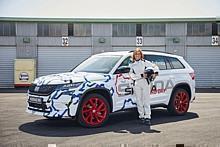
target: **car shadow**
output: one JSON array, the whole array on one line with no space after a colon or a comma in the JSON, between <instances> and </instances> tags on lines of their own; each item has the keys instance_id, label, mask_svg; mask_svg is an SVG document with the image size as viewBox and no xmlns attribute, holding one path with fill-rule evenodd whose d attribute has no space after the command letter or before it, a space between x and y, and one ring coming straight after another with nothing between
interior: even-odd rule
<instances>
[{"instance_id":1,"label":"car shadow","mask_svg":"<svg viewBox=\"0 0 220 147\"><path fill-rule=\"evenodd\" d=\"M43 119L37 120L33 122L30 122L20 125L18 130L35 135L41 136L56 137L82 136L95 134L107 132L123 133L127 133L138 134L143 132L148 133L160 133L160 131L158 130L152 129L154 125L156 125L181 121L193 119L200 117L195 113L191 112L187 112L186 115L182 116L172 116L165 110L167 109L153 109L152 112L151 128L139 123L138 119L138 115L136 110L132 109L133 110L122 111L124 112L118 112L111 114L109 119L106 125L102 127L96 128L84 128L79 125L76 120L68 119L53 120Z\"/></svg>"}]
</instances>

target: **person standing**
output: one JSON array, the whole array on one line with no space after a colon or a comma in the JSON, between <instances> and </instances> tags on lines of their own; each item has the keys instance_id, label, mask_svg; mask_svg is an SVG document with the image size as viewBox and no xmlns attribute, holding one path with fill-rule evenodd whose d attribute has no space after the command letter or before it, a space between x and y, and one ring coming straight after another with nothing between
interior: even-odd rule
<instances>
[{"instance_id":1,"label":"person standing","mask_svg":"<svg viewBox=\"0 0 220 147\"><path fill-rule=\"evenodd\" d=\"M129 73L131 78L134 82L134 86L133 87L136 98L137 107L139 115L139 118L143 124L148 125L150 125L151 114L150 101L150 82L148 79L149 75L146 74L145 70L150 67L151 68L155 70L153 71L158 73L159 70L157 66L146 60L144 60L144 56L141 49L140 48L136 48L133 53L132 58L132 63L128 66L130 66L130 71ZM156 75L158 74L152 74L153 78L156 78Z\"/></svg>"}]
</instances>

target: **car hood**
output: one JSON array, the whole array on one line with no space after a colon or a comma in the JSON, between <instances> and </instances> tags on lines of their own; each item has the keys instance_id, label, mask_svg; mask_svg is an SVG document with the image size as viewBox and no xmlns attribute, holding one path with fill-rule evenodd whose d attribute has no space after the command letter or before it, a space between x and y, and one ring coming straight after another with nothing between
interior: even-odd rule
<instances>
[{"instance_id":1,"label":"car hood","mask_svg":"<svg viewBox=\"0 0 220 147\"><path fill-rule=\"evenodd\" d=\"M45 76L40 77L36 79L34 79L36 80L32 83L40 86L41 85L48 85L65 84L72 83L83 82L87 80L88 81L98 81L103 80L105 79L103 74L94 73L78 72L77 73L71 72L66 72L68 73L53 74Z\"/></svg>"}]
</instances>

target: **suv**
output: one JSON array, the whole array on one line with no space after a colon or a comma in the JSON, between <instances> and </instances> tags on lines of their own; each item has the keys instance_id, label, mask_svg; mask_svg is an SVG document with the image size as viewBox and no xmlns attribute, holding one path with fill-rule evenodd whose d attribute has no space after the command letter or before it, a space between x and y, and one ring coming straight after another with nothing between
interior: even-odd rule
<instances>
[{"instance_id":1,"label":"suv","mask_svg":"<svg viewBox=\"0 0 220 147\"><path fill-rule=\"evenodd\" d=\"M34 114L43 116L47 118L76 118L81 126L92 127L98 127L103 125L107 122L110 113L117 111L136 107L136 100L133 94L132 84L133 82L129 75L129 64L131 59L132 51L125 51L121 52L108 52L94 55L84 61L72 70L66 73L54 74L37 78L28 89L28 99L27 112ZM145 59L154 63L160 68L159 75L151 84L152 89L151 92L151 100L150 102L152 107L166 107L171 114L178 115L184 115L188 110L190 101L192 101L195 97L195 76L194 71L186 61L180 56L154 51L143 51Z\"/></svg>"}]
</instances>

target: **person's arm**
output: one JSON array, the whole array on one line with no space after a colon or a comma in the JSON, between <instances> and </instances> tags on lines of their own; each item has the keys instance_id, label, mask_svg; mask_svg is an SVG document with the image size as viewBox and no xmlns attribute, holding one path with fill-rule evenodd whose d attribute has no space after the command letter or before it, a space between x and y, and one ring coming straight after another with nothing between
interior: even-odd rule
<instances>
[{"instance_id":1,"label":"person's arm","mask_svg":"<svg viewBox=\"0 0 220 147\"><path fill-rule=\"evenodd\" d=\"M148 67L152 67L154 71L155 74L154 75L153 74L154 78L159 75L159 67L155 64L149 61L145 60L145 66Z\"/></svg>"},{"instance_id":2,"label":"person's arm","mask_svg":"<svg viewBox=\"0 0 220 147\"><path fill-rule=\"evenodd\" d=\"M136 80L140 79L145 75L141 74L143 75L139 74L136 74L132 66L132 64L130 64L129 67L130 67L130 71L129 74L132 80Z\"/></svg>"}]
</instances>

